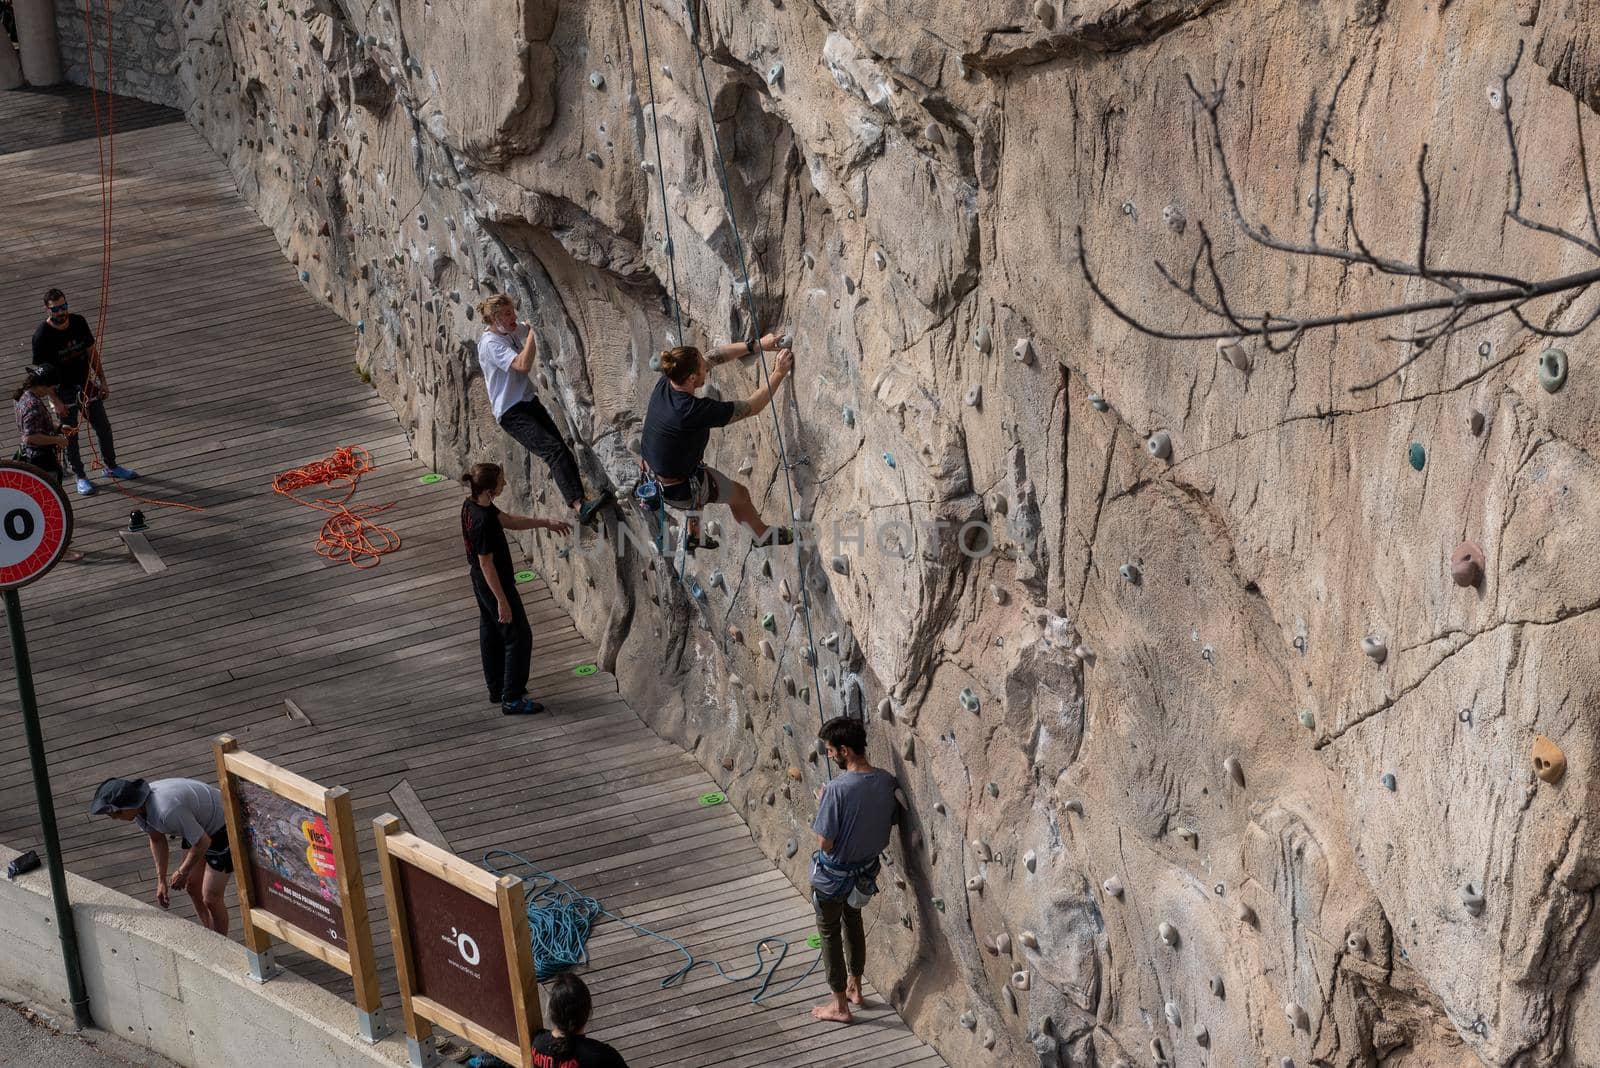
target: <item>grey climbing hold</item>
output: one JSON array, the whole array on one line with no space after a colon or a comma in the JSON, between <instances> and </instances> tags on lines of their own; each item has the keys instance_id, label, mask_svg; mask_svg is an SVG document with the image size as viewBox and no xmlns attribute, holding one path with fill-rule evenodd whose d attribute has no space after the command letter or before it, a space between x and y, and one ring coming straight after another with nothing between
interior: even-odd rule
<instances>
[{"instance_id":1,"label":"grey climbing hold","mask_svg":"<svg viewBox=\"0 0 1600 1068\"><path fill-rule=\"evenodd\" d=\"M841 575L848 576L849 572L849 562L848 558L842 555L834 555L830 560L830 566L832 570Z\"/></svg>"},{"instance_id":2,"label":"grey climbing hold","mask_svg":"<svg viewBox=\"0 0 1600 1068\"><path fill-rule=\"evenodd\" d=\"M987 843L981 840L973 840L970 844L974 854L980 862L989 862L992 858L992 851Z\"/></svg>"},{"instance_id":3,"label":"grey climbing hold","mask_svg":"<svg viewBox=\"0 0 1600 1068\"><path fill-rule=\"evenodd\" d=\"M883 458L887 466L893 469L896 467L896 462L892 453L884 452Z\"/></svg>"},{"instance_id":4,"label":"grey climbing hold","mask_svg":"<svg viewBox=\"0 0 1600 1068\"><path fill-rule=\"evenodd\" d=\"M726 589L726 582L724 574L720 569L713 569L710 575L709 580L713 588Z\"/></svg>"},{"instance_id":5,"label":"grey climbing hold","mask_svg":"<svg viewBox=\"0 0 1600 1068\"><path fill-rule=\"evenodd\" d=\"M1055 25L1056 12L1049 0L1036 0L1032 10L1034 15L1048 30Z\"/></svg>"},{"instance_id":6,"label":"grey climbing hold","mask_svg":"<svg viewBox=\"0 0 1600 1068\"><path fill-rule=\"evenodd\" d=\"M986 1050L993 1050L997 1043L997 1039L994 1033L992 1031L986 1032L981 1042L982 1047Z\"/></svg>"},{"instance_id":7,"label":"grey climbing hold","mask_svg":"<svg viewBox=\"0 0 1600 1068\"><path fill-rule=\"evenodd\" d=\"M802 252L802 261L807 270L815 268L815 256L808 250Z\"/></svg>"},{"instance_id":8,"label":"grey climbing hold","mask_svg":"<svg viewBox=\"0 0 1600 1068\"><path fill-rule=\"evenodd\" d=\"M1035 850L1026 850L1023 856L1024 865L1031 874L1036 871L1037 861L1037 856Z\"/></svg>"},{"instance_id":9,"label":"grey climbing hold","mask_svg":"<svg viewBox=\"0 0 1600 1068\"><path fill-rule=\"evenodd\" d=\"M1215 996L1220 998L1225 996L1225 986L1223 976L1217 975L1211 978L1209 982L1209 986L1211 993Z\"/></svg>"},{"instance_id":10,"label":"grey climbing hold","mask_svg":"<svg viewBox=\"0 0 1600 1068\"><path fill-rule=\"evenodd\" d=\"M1567 354L1561 349L1552 347L1544 350L1539 357L1539 378L1542 388L1549 393L1554 393L1562 389L1566 381L1568 373Z\"/></svg>"},{"instance_id":11,"label":"grey climbing hold","mask_svg":"<svg viewBox=\"0 0 1600 1068\"><path fill-rule=\"evenodd\" d=\"M981 404L982 392L981 384L973 384L966 392L964 399L966 405L970 407L977 407Z\"/></svg>"},{"instance_id":12,"label":"grey climbing hold","mask_svg":"<svg viewBox=\"0 0 1600 1068\"><path fill-rule=\"evenodd\" d=\"M1104 412L1108 410L1109 405L1101 395L1096 393L1090 393L1087 399L1091 407L1097 411Z\"/></svg>"},{"instance_id":13,"label":"grey climbing hold","mask_svg":"<svg viewBox=\"0 0 1600 1068\"><path fill-rule=\"evenodd\" d=\"M1499 112L1503 112L1505 105L1505 96L1500 88L1492 85L1486 87L1486 97L1488 105L1492 111Z\"/></svg>"},{"instance_id":14,"label":"grey climbing hold","mask_svg":"<svg viewBox=\"0 0 1600 1068\"><path fill-rule=\"evenodd\" d=\"M1302 710L1298 715L1298 719L1302 726L1309 730L1315 730L1315 718L1313 713L1309 710Z\"/></svg>"},{"instance_id":15,"label":"grey climbing hold","mask_svg":"<svg viewBox=\"0 0 1600 1068\"><path fill-rule=\"evenodd\" d=\"M958 696L959 702L964 709L975 714L979 712L980 708L980 701L978 697L972 689L969 687L961 690Z\"/></svg>"},{"instance_id":16,"label":"grey climbing hold","mask_svg":"<svg viewBox=\"0 0 1600 1068\"><path fill-rule=\"evenodd\" d=\"M1185 232L1187 225L1186 215L1181 207L1175 203L1170 203L1162 208L1162 218L1167 227L1176 234L1181 235Z\"/></svg>"},{"instance_id":17,"label":"grey climbing hold","mask_svg":"<svg viewBox=\"0 0 1600 1068\"><path fill-rule=\"evenodd\" d=\"M1119 572L1122 578L1134 585L1140 585L1142 574L1140 567L1137 564L1129 563L1123 565L1119 568Z\"/></svg>"},{"instance_id":18,"label":"grey climbing hold","mask_svg":"<svg viewBox=\"0 0 1600 1068\"><path fill-rule=\"evenodd\" d=\"M1168 922L1163 922L1159 925L1158 933L1162 942L1171 947L1175 947L1179 945L1181 937L1177 928Z\"/></svg>"},{"instance_id":19,"label":"grey climbing hold","mask_svg":"<svg viewBox=\"0 0 1600 1068\"><path fill-rule=\"evenodd\" d=\"M1024 930L1019 935L1019 940L1023 946L1030 950L1037 951L1039 948L1039 942L1036 935L1032 931Z\"/></svg>"},{"instance_id":20,"label":"grey climbing hold","mask_svg":"<svg viewBox=\"0 0 1600 1068\"><path fill-rule=\"evenodd\" d=\"M596 89L600 89L605 85L605 80L602 74L598 71L592 71L589 76L589 82L592 88Z\"/></svg>"},{"instance_id":21,"label":"grey climbing hold","mask_svg":"<svg viewBox=\"0 0 1600 1068\"><path fill-rule=\"evenodd\" d=\"M974 347L987 356L992 352L992 337L988 325L980 325L975 332L973 338Z\"/></svg>"},{"instance_id":22,"label":"grey climbing hold","mask_svg":"<svg viewBox=\"0 0 1600 1068\"><path fill-rule=\"evenodd\" d=\"M991 798L998 798L999 794L999 785L995 782L988 783L986 788L987 792Z\"/></svg>"},{"instance_id":23,"label":"grey climbing hold","mask_svg":"<svg viewBox=\"0 0 1600 1068\"><path fill-rule=\"evenodd\" d=\"M1084 813L1084 807L1080 800L1073 798L1063 803L1063 810L1070 813L1075 813L1081 817Z\"/></svg>"},{"instance_id":24,"label":"grey climbing hold","mask_svg":"<svg viewBox=\"0 0 1600 1068\"><path fill-rule=\"evenodd\" d=\"M1245 787L1245 779L1241 764L1236 757L1230 756L1223 761L1223 769L1236 786Z\"/></svg>"},{"instance_id":25,"label":"grey climbing hold","mask_svg":"<svg viewBox=\"0 0 1600 1068\"><path fill-rule=\"evenodd\" d=\"M937 896L931 899L931 902L936 910L942 913L945 911L945 902L943 898Z\"/></svg>"},{"instance_id":26,"label":"grey climbing hold","mask_svg":"<svg viewBox=\"0 0 1600 1068\"><path fill-rule=\"evenodd\" d=\"M975 875L968 879L966 885L969 892L981 892L985 884L985 878L981 873Z\"/></svg>"},{"instance_id":27,"label":"grey climbing hold","mask_svg":"<svg viewBox=\"0 0 1600 1068\"><path fill-rule=\"evenodd\" d=\"M1126 216L1131 217L1135 214L1135 204L1130 200L1125 200L1121 206L1122 213Z\"/></svg>"},{"instance_id":28,"label":"grey climbing hold","mask_svg":"<svg viewBox=\"0 0 1600 1068\"><path fill-rule=\"evenodd\" d=\"M1110 897L1120 899L1124 892L1124 887L1119 877L1113 875L1105 880L1102 885L1104 892Z\"/></svg>"},{"instance_id":29,"label":"grey climbing hold","mask_svg":"<svg viewBox=\"0 0 1600 1068\"><path fill-rule=\"evenodd\" d=\"M649 160L643 160L640 165L642 170L647 174L654 175L656 172L656 167L654 162Z\"/></svg>"},{"instance_id":30,"label":"grey climbing hold","mask_svg":"<svg viewBox=\"0 0 1600 1068\"><path fill-rule=\"evenodd\" d=\"M1407 456L1409 464L1414 470L1421 471L1426 465L1426 450L1420 442L1413 442L1408 447Z\"/></svg>"},{"instance_id":31,"label":"grey climbing hold","mask_svg":"<svg viewBox=\"0 0 1600 1068\"><path fill-rule=\"evenodd\" d=\"M790 839L785 846L785 854L786 858L793 858L796 854L798 850L798 844L794 839Z\"/></svg>"},{"instance_id":32,"label":"grey climbing hold","mask_svg":"<svg viewBox=\"0 0 1600 1068\"><path fill-rule=\"evenodd\" d=\"M1363 932L1353 931L1347 937L1346 941L1347 951L1364 957L1368 950L1368 941Z\"/></svg>"},{"instance_id":33,"label":"grey climbing hold","mask_svg":"<svg viewBox=\"0 0 1600 1068\"><path fill-rule=\"evenodd\" d=\"M1394 773L1386 773L1382 775L1380 780L1382 785L1391 792L1395 791L1397 787L1397 781Z\"/></svg>"},{"instance_id":34,"label":"grey climbing hold","mask_svg":"<svg viewBox=\"0 0 1600 1068\"><path fill-rule=\"evenodd\" d=\"M1235 916L1240 922L1250 926L1256 926L1257 922L1257 915L1254 909L1250 906L1242 901L1236 901L1235 906Z\"/></svg>"},{"instance_id":35,"label":"grey climbing hold","mask_svg":"<svg viewBox=\"0 0 1600 1068\"><path fill-rule=\"evenodd\" d=\"M902 750L903 758L910 762L915 762L915 738L912 736L907 738Z\"/></svg>"},{"instance_id":36,"label":"grey climbing hold","mask_svg":"<svg viewBox=\"0 0 1600 1068\"><path fill-rule=\"evenodd\" d=\"M1475 917L1481 915L1485 909L1485 899L1473 884L1469 883L1462 887L1460 894L1463 905L1468 914Z\"/></svg>"},{"instance_id":37,"label":"grey climbing hold","mask_svg":"<svg viewBox=\"0 0 1600 1068\"><path fill-rule=\"evenodd\" d=\"M1003 587L998 584L991 584L990 589L990 593L993 600L997 605L1001 605L1005 604L1008 598L1007 592Z\"/></svg>"},{"instance_id":38,"label":"grey climbing hold","mask_svg":"<svg viewBox=\"0 0 1600 1068\"><path fill-rule=\"evenodd\" d=\"M959 1023L962 1028L971 1031L975 1030L977 1019L976 1015L972 1010L968 1010L959 1017Z\"/></svg>"},{"instance_id":39,"label":"grey climbing hold","mask_svg":"<svg viewBox=\"0 0 1600 1068\"><path fill-rule=\"evenodd\" d=\"M1376 664L1381 664L1385 662L1388 650L1385 641L1381 636L1374 634L1369 634L1361 640L1361 651Z\"/></svg>"},{"instance_id":40,"label":"grey climbing hold","mask_svg":"<svg viewBox=\"0 0 1600 1068\"><path fill-rule=\"evenodd\" d=\"M1168 1022L1172 1027L1177 1028L1182 1027L1182 1022L1180 1010L1176 1003L1172 1001L1167 1001L1164 1007L1164 1013Z\"/></svg>"},{"instance_id":41,"label":"grey climbing hold","mask_svg":"<svg viewBox=\"0 0 1600 1068\"><path fill-rule=\"evenodd\" d=\"M1095 655L1092 649L1085 645L1079 644L1073 648L1072 653L1075 658L1086 666L1093 666Z\"/></svg>"},{"instance_id":42,"label":"grey climbing hold","mask_svg":"<svg viewBox=\"0 0 1600 1068\"><path fill-rule=\"evenodd\" d=\"M945 140L941 127L936 123L929 122L924 129L924 138L930 143L936 145L942 145Z\"/></svg>"},{"instance_id":43,"label":"grey climbing hold","mask_svg":"<svg viewBox=\"0 0 1600 1068\"><path fill-rule=\"evenodd\" d=\"M1148 453L1156 459L1165 460L1171 456L1171 442L1170 437L1165 431L1156 431L1147 439L1146 446Z\"/></svg>"},{"instance_id":44,"label":"grey climbing hold","mask_svg":"<svg viewBox=\"0 0 1600 1068\"><path fill-rule=\"evenodd\" d=\"M847 427L854 427L856 420L855 414L852 408L848 406L843 406L841 410L841 416L842 420Z\"/></svg>"},{"instance_id":45,"label":"grey climbing hold","mask_svg":"<svg viewBox=\"0 0 1600 1068\"><path fill-rule=\"evenodd\" d=\"M1177 826L1174 831L1175 836L1193 849L1198 849L1198 833L1192 829L1182 826Z\"/></svg>"},{"instance_id":46,"label":"grey climbing hold","mask_svg":"<svg viewBox=\"0 0 1600 1068\"><path fill-rule=\"evenodd\" d=\"M776 86L782 81L784 73L784 68L782 62L776 62L768 68L766 76L767 83L771 86Z\"/></svg>"},{"instance_id":47,"label":"grey climbing hold","mask_svg":"<svg viewBox=\"0 0 1600 1068\"><path fill-rule=\"evenodd\" d=\"M1247 373L1251 370L1252 364L1250 353L1242 338L1234 339L1217 339L1216 344L1216 349L1219 355L1229 364L1242 372Z\"/></svg>"},{"instance_id":48,"label":"grey climbing hold","mask_svg":"<svg viewBox=\"0 0 1600 1068\"><path fill-rule=\"evenodd\" d=\"M1279 1068L1296 1068L1293 1058L1285 1056L1280 1058Z\"/></svg>"},{"instance_id":49,"label":"grey climbing hold","mask_svg":"<svg viewBox=\"0 0 1600 1068\"><path fill-rule=\"evenodd\" d=\"M889 697L885 697L878 702L877 709L880 718L886 721L892 721L894 717L892 703Z\"/></svg>"},{"instance_id":50,"label":"grey climbing hold","mask_svg":"<svg viewBox=\"0 0 1600 1068\"><path fill-rule=\"evenodd\" d=\"M817 662L817 657L814 649L808 647L802 651L801 658L807 667L815 666Z\"/></svg>"},{"instance_id":51,"label":"grey climbing hold","mask_svg":"<svg viewBox=\"0 0 1600 1068\"><path fill-rule=\"evenodd\" d=\"M947 813L947 808L943 802L939 801L934 803L933 808L937 814L944 815Z\"/></svg>"},{"instance_id":52,"label":"grey climbing hold","mask_svg":"<svg viewBox=\"0 0 1600 1068\"><path fill-rule=\"evenodd\" d=\"M1480 436L1485 426L1485 417L1482 412L1475 410L1469 415L1469 429L1473 436Z\"/></svg>"},{"instance_id":53,"label":"grey climbing hold","mask_svg":"<svg viewBox=\"0 0 1600 1068\"><path fill-rule=\"evenodd\" d=\"M1009 934L1002 932L994 939L992 952L998 955L1002 955L1009 956L1011 952L1011 940Z\"/></svg>"},{"instance_id":54,"label":"grey climbing hold","mask_svg":"<svg viewBox=\"0 0 1600 1068\"><path fill-rule=\"evenodd\" d=\"M874 264L881 271L887 268L887 258L881 249L875 249L873 254Z\"/></svg>"},{"instance_id":55,"label":"grey climbing hold","mask_svg":"<svg viewBox=\"0 0 1600 1068\"><path fill-rule=\"evenodd\" d=\"M1020 969L1012 973L1011 985L1015 990L1022 991L1030 990L1031 984L1030 972L1025 969Z\"/></svg>"},{"instance_id":56,"label":"grey climbing hold","mask_svg":"<svg viewBox=\"0 0 1600 1068\"><path fill-rule=\"evenodd\" d=\"M1019 338L1016 342L1013 350L1015 360L1025 365L1032 365L1035 352L1030 338Z\"/></svg>"},{"instance_id":57,"label":"grey climbing hold","mask_svg":"<svg viewBox=\"0 0 1600 1068\"><path fill-rule=\"evenodd\" d=\"M1191 1032L1196 1044L1202 1047L1209 1047L1209 1034L1208 1030L1205 1026L1197 1024Z\"/></svg>"},{"instance_id":58,"label":"grey climbing hold","mask_svg":"<svg viewBox=\"0 0 1600 1068\"><path fill-rule=\"evenodd\" d=\"M601 166L604 162L598 152L592 150L585 153L585 159L594 166Z\"/></svg>"},{"instance_id":59,"label":"grey climbing hold","mask_svg":"<svg viewBox=\"0 0 1600 1068\"><path fill-rule=\"evenodd\" d=\"M760 651L765 658L771 660L775 660L775 651L771 642L763 638L759 644Z\"/></svg>"},{"instance_id":60,"label":"grey climbing hold","mask_svg":"<svg viewBox=\"0 0 1600 1068\"><path fill-rule=\"evenodd\" d=\"M1309 1013L1297 1002L1287 1002L1284 1007L1284 1013L1293 1028L1309 1031L1310 1025Z\"/></svg>"}]
</instances>

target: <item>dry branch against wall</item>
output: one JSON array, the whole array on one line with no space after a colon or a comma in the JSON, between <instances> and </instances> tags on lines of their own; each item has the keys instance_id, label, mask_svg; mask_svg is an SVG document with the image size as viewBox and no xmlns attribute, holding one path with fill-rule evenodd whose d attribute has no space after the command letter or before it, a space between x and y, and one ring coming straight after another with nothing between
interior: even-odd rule
<instances>
[{"instance_id":1,"label":"dry branch against wall","mask_svg":"<svg viewBox=\"0 0 1600 1068\"><path fill-rule=\"evenodd\" d=\"M1102 286L1090 266L1081 226L1076 230L1079 270L1097 298L1117 317L1148 336L1175 341L1215 340L1220 348L1247 338L1256 338L1271 352L1282 352L1294 346L1306 333L1341 325L1423 316L1427 319L1409 332L1387 334L1384 339L1405 345L1405 356L1397 365L1376 378L1351 387L1352 392L1368 391L1395 377L1453 334L1502 316L1511 316L1524 328L1540 337L1571 337L1600 319L1600 304L1571 329L1536 325L1527 315L1529 302L1557 294L1583 290L1600 281L1600 267L1534 281L1495 270L1433 263L1428 245L1434 213L1434 191L1426 176L1428 145L1422 146L1417 159L1418 223L1415 248L1402 257L1376 253L1361 234L1355 208L1356 174L1332 155L1328 140L1342 92L1357 62L1350 60L1323 113L1314 164L1316 172L1306 241L1283 239L1245 215L1221 133L1222 87L1205 93L1186 75L1191 92L1206 117L1230 216L1247 240L1272 252L1290 256L1327 259L1397 277L1416 278L1438 288L1440 294L1426 299L1318 315L1242 307L1230 298L1228 282L1217 269L1211 235L1201 223L1197 245L1186 270L1176 272L1158 259L1153 265L1165 284L1191 304L1210 325L1188 330L1158 326L1121 306ZM1576 135L1587 213L1586 234L1524 216L1521 162L1509 86L1520 65L1524 48L1520 43L1515 58L1489 95L1489 105L1501 114L1509 153L1509 202L1504 216L1521 227L1570 243L1600 260L1600 229L1589 172L1580 101L1573 97ZM1326 244L1321 236L1325 216L1322 183L1325 163L1345 178L1345 224L1341 245Z\"/></svg>"}]
</instances>

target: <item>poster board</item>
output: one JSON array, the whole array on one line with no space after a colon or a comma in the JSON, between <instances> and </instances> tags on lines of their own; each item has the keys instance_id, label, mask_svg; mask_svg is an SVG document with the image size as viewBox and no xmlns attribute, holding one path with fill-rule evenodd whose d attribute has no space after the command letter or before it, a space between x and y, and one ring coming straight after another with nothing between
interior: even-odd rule
<instances>
[{"instance_id":1,"label":"poster board","mask_svg":"<svg viewBox=\"0 0 1600 1068\"><path fill-rule=\"evenodd\" d=\"M386 1033L381 1014L381 1001L349 794L343 787L326 788L240 749L235 738L223 734L213 745L234 860L244 940L257 979L271 978L270 951L274 939L290 944L352 977L361 1035L374 1043Z\"/></svg>"},{"instance_id":2,"label":"poster board","mask_svg":"<svg viewBox=\"0 0 1600 1068\"><path fill-rule=\"evenodd\" d=\"M423 1058L435 1024L520 1068L533 1068L532 1036L542 1025L523 888L512 876L496 876L401 829L399 817L385 813L374 824L406 1029L414 1063Z\"/></svg>"}]
</instances>

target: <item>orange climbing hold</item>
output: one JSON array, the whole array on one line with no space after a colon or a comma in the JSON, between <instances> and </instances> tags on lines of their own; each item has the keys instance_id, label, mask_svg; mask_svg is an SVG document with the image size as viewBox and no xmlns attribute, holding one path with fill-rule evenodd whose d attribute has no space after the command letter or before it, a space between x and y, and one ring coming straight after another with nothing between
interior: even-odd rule
<instances>
[{"instance_id":1,"label":"orange climbing hold","mask_svg":"<svg viewBox=\"0 0 1600 1068\"><path fill-rule=\"evenodd\" d=\"M401 537L392 529L372 522L369 517L393 507L394 502L351 508L347 503L357 490L360 476L375 469L366 448L341 446L326 458L280 474L273 479L273 491L303 505L329 513L321 528L316 547L317 554L332 560L341 560L363 569L377 566L382 556L399 549ZM319 486L332 485L348 481L348 487L342 496L308 499L299 495L299 491Z\"/></svg>"}]
</instances>

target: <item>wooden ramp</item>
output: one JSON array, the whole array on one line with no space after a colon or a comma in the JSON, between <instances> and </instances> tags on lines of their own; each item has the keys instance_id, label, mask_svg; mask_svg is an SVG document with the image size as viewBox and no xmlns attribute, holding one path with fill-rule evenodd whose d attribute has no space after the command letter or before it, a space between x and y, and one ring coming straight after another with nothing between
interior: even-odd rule
<instances>
[{"instance_id":1,"label":"wooden ramp","mask_svg":"<svg viewBox=\"0 0 1600 1068\"><path fill-rule=\"evenodd\" d=\"M145 505L149 545L167 569L148 575L117 535L133 505L98 475L99 495L75 499L78 547L90 555L22 591L68 868L148 901L154 870L143 837L122 824L85 817L92 788L107 776L214 778L210 739L228 731L247 749L354 795L380 958L391 969L369 820L405 799L466 859L498 846L519 852L617 910L743 972L756 938L771 933L797 944L776 985L798 976L817 955L803 944L813 928L809 904L757 849L733 806L700 807L698 797L716 786L694 759L652 733L621 699L611 675L574 676L594 655L540 581L522 588L536 636L534 691L552 710L539 718L507 718L487 703L477 663L476 616L464 570L454 483L427 484L390 409L353 371L354 330L307 294L271 236L239 198L228 172L177 114L140 112L143 127L117 133L113 289L105 352L119 461L144 474L130 489L203 507L199 513ZM702 967L682 987L659 988L681 959L673 948L604 922L592 938L593 1035L615 1043L634 1066L935 1065L944 1063L875 994L861 1024L844 1030L813 1024L805 1008L826 996L820 967L795 992L752 1006L753 984L731 985ZM18 378L45 287L62 286L76 311L96 320L100 259L99 163L85 92L0 94L0 145L27 145L0 156L7 254L0 266L0 341ZM368 572L325 561L312 551L321 516L272 494L273 475L325 455L338 445L365 445L380 468L362 480L356 502L397 502L382 518L405 538L403 548ZM0 837L19 850L41 846L8 656L0 693ZM293 953L285 962L348 997L348 981Z\"/></svg>"}]
</instances>

